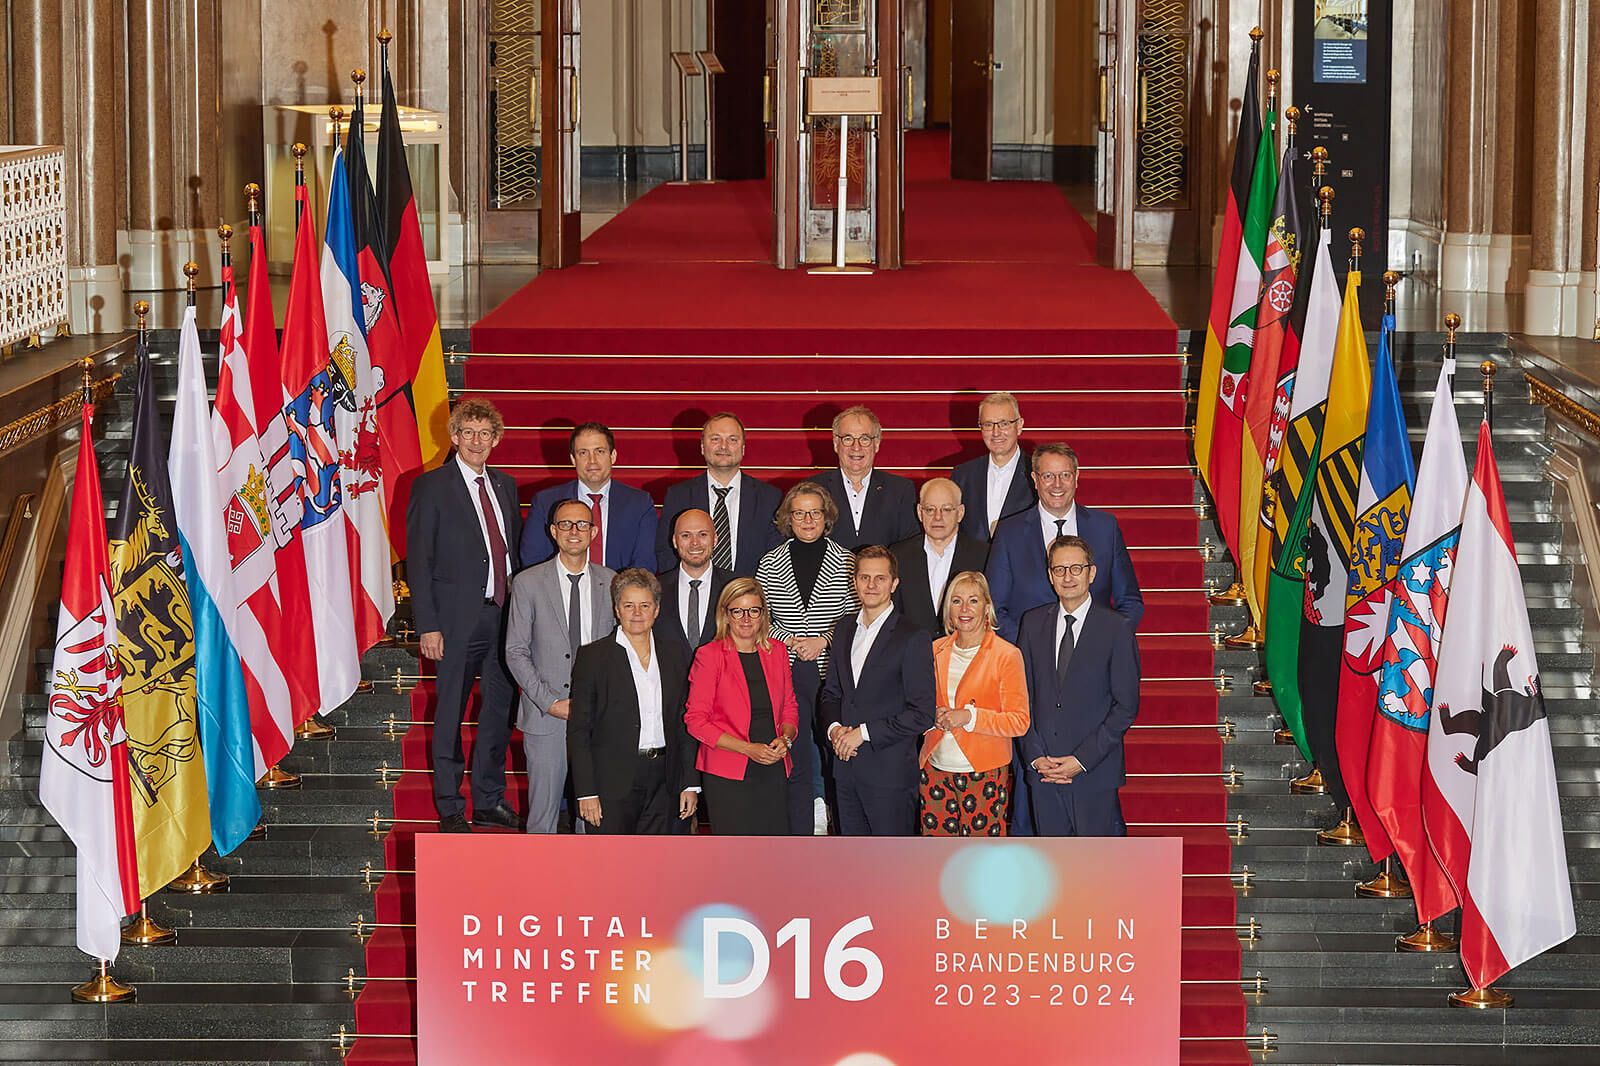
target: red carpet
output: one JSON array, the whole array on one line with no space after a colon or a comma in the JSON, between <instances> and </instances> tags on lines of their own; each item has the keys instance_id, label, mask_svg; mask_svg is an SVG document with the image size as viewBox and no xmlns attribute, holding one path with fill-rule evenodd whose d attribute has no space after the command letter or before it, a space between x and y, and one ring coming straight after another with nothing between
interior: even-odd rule
<instances>
[{"instance_id":1,"label":"red carpet","mask_svg":"<svg viewBox=\"0 0 1600 1066\"><path fill-rule=\"evenodd\" d=\"M1131 834L1184 838L1182 1063L1247 1064L1235 902L1215 686L1183 397L1184 372L1172 324L1134 279L1092 265L1093 234L1053 186L1021 183L965 184L940 180L942 141L920 138L909 143L907 248L913 267L860 280L779 273L766 265L770 220L764 183L659 188L604 226L585 246L597 264L542 275L473 329L477 352L464 368L468 391L493 398L506 417L507 432L494 461L517 476L525 499L540 486L571 478L566 434L577 421L602 419L618 433L617 477L655 494L699 466L698 428L711 410L734 409L748 424L747 471L784 486L833 461L827 426L850 403L868 402L886 423L880 465L921 480L979 452L975 400L990 390L1009 388L1022 398L1028 444L1065 438L1082 457L1081 499L1118 515L1145 593L1140 714L1125 743L1129 780L1121 795ZM415 1033L413 886L414 833L434 831L428 775L408 772L394 790L396 823L385 845L390 872L376 893L378 921L403 927L380 929L367 944L368 978L357 1001L358 1028L364 1034ZM414 1041L368 1037L357 1040L350 1064L413 1063ZM404 737L405 768L426 771L432 727L419 723ZM520 739L511 744L511 803L526 809ZM431 684L412 693L412 719L432 720Z\"/></svg>"},{"instance_id":2,"label":"red carpet","mask_svg":"<svg viewBox=\"0 0 1600 1066\"><path fill-rule=\"evenodd\" d=\"M771 191L766 181L658 187L616 216L585 242L583 265L541 274L472 329L475 351L688 354L903 354L907 352L1050 354L1174 351L1175 326L1133 276L1094 266L1094 233L1053 185L1029 182L960 183L936 177L943 137L908 137L906 268L857 278L821 277L771 269Z\"/></svg>"}]
</instances>

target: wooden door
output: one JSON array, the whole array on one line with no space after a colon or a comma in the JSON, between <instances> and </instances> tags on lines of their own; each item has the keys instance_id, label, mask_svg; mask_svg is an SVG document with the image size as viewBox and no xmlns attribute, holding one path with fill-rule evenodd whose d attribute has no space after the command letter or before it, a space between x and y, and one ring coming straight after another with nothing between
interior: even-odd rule
<instances>
[{"instance_id":1,"label":"wooden door","mask_svg":"<svg viewBox=\"0 0 1600 1066\"><path fill-rule=\"evenodd\" d=\"M540 81L542 179L540 264L546 269L575 266L581 256L579 55L580 25L578 0L542 0Z\"/></svg>"},{"instance_id":2,"label":"wooden door","mask_svg":"<svg viewBox=\"0 0 1600 1066\"><path fill-rule=\"evenodd\" d=\"M955 179L985 181L990 180L993 132L994 0L951 0L951 92L950 129L951 177Z\"/></svg>"},{"instance_id":3,"label":"wooden door","mask_svg":"<svg viewBox=\"0 0 1600 1066\"><path fill-rule=\"evenodd\" d=\"M1136 77L1134 0L1099 0L1098 91L1098 122L1096 176L1096 202L1097 260L1101 265L1121 270L1133 267L1134 210L1135 86Z\"/></svg>"}]
</instances>

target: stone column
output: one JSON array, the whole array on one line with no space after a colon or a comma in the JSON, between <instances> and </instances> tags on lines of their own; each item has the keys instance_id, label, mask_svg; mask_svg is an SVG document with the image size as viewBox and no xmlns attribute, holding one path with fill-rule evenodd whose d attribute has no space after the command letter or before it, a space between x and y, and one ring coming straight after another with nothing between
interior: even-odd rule
<instances>
[{"instance_id":1,"label":"stone column","mask_svg":"<svg viewBox=\"0 0 1600 1066\"><path fill-rule=\"evenodd\" d=\"M177 66L182 46L174 39L177 30L169 16L169 0L127 0L128 183L128 217L118 254L127 262L127 287L133 292L178 287L185 256L175 239L180 220L181 191L172 181L176 168L174 137L175 127L173 80L184 75Z\"/></svg>"},{"instance_id":2,"label":"stone column","mask_svg":"<svg viewBox=\"0 0 1600 1066\"><path fill-rule=\"evenodd\" d=\"M1499 0L1466 0L1449 5L1448 35L1450 44L1446 73L1446 106L1444 192L1445 223L1440 262L1440 286L1447 291L1482 292L1489 287L1489 246L1493 222L1497 60L1500 44ZM1424 131L1413 129L1413 135L1428 136Z\"/></svg>"},{"instance_id":3,"label":"stone column","mask_svg":"<svg viewBox=\"0 0 1600 1066\"><path fill-rule=\"evenodd\" d=\"M1491 237L1488 255L1488 290L1494 292L1520 292L1526 287L1531 226L1531 203L1533 112L1535 65L1534 4L1529 0L1499 0L1500 47L1496 66L1494 170Z\"/></svg>"},{"instance_id":4,"label":"stone column","mask_svg":"<svg viewBox=\"0 0 1600 1066\"><path fill-rule=\"evenodd\" d=\"M1578 335L1587 159L1587 122L1589 114L1591 20L1587 5L1554 0L1536 0L1535 30L1542 62L1536 78L1533 123L1533 200L1530 263L1525 306L1525 330L1534 335Z\"/></svg>"},{"instance_id":5,"label":"stone column","mask_svg":"<svg viewBox=\"0 0 1600 1066\"><path fill-rule=\"evenodd\" d=\"M1450 30L1446 0L1418 0L1396 6L1393 12L1392 89L1388 266L1435 285L1439 284L1441 243L1444 237L1444 188L1446 143L1447 57Z\"/></svg>"}]
</instances>

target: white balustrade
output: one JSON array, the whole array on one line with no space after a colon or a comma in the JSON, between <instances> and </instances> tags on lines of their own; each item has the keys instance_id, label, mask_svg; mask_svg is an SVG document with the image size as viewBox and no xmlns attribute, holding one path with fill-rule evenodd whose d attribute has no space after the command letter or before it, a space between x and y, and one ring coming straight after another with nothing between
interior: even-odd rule
<instances>
[{"instance_id":1,"label":"white balustrade","mask_svg":"<svg viewBox=\"0 0 1600 1066\"><path fill-rule=\"evenodd\" d=\"M61 146L0 146L0 346L39 336L46 329L64 324L68 319L64 150Z\"/></svg>"}]
</instances>

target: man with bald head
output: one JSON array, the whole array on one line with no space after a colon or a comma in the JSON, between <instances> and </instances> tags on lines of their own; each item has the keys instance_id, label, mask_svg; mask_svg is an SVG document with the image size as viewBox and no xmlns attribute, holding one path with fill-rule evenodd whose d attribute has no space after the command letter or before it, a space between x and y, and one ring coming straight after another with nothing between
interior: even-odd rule
<instances>
[{"instance_id":1,"label":"man with bald head","mask_svg":"<svg viewBox=\"0 0 1600 1066\"><path fill-rule=\"evenodd\" d=\"M654 628L657 638L683 646L691 662L695 651L714 637L716 628L715 607L723 588L735 575L713 563L718 538L711 514L695 507L681 512L671 524L671 542L678 564L660 574L662 593L661 612Z\"/></svg>"},{"instance_id":2,"label":"man with bald head","mask_svg":"<svg viewBox=\"0 0 1600 1066\"><path fill-rule=\"evenodd\" d=\"M949 478L934 478L924 483L920 491L917 512L922 529L922 534L895 543L892 548L899 565L900 581L894 596L895 605L919 628L936 637L945 635L942 606L945 592L951 579L964 571L982 571L989 550L985 543L960 531L965 509L960 488Z\"/></svg>"}]
</instances>

